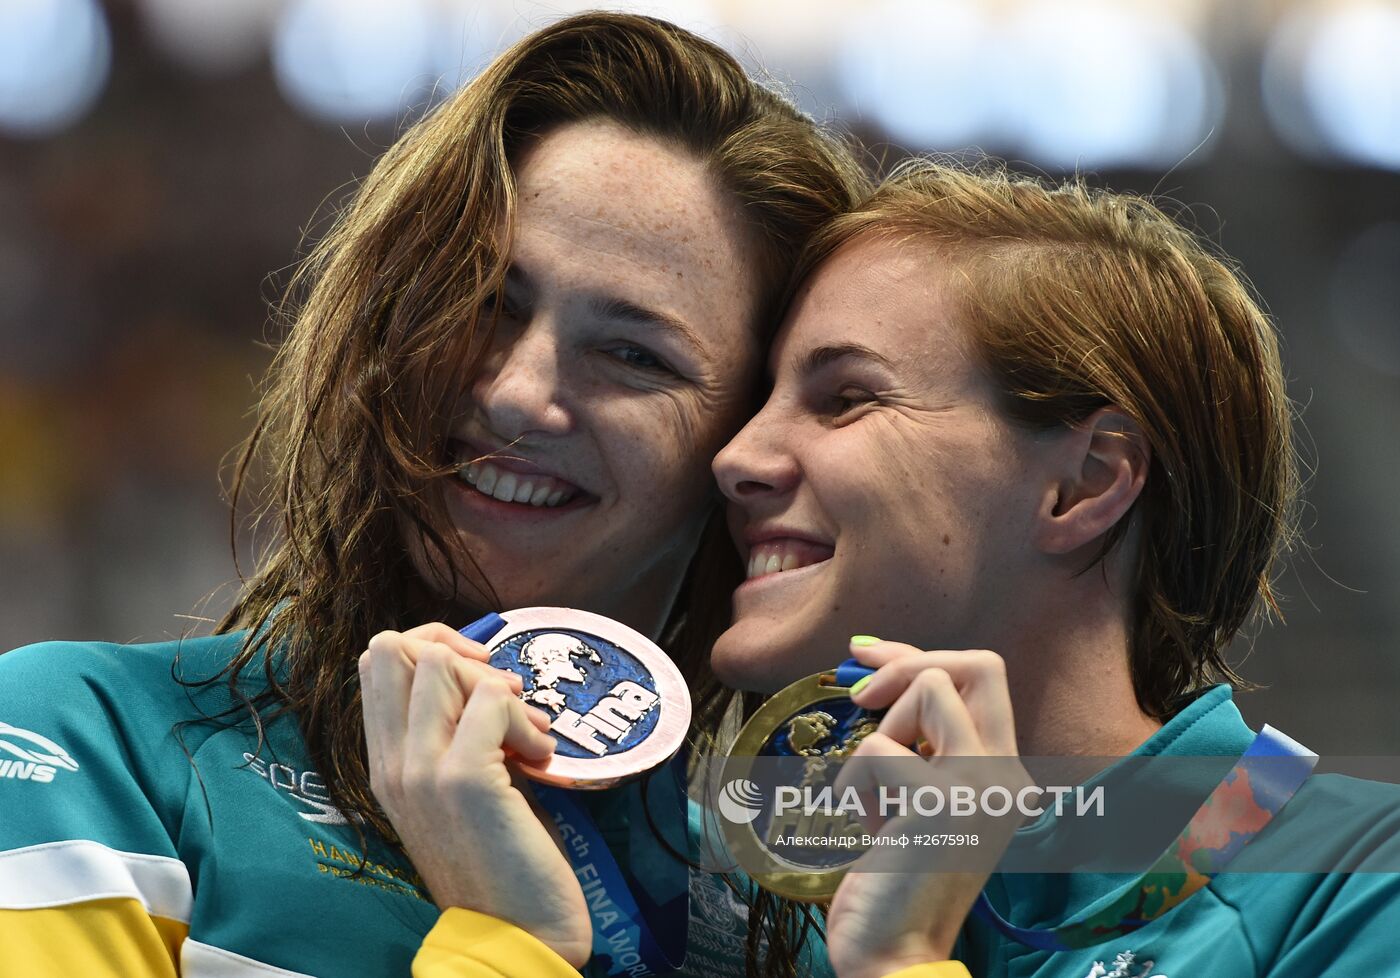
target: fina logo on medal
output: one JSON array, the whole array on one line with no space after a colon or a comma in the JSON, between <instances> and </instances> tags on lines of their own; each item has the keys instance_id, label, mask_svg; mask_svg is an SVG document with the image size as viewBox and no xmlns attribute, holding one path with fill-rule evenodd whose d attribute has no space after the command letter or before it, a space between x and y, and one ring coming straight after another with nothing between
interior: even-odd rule
<instances>
[{"instance_id":1,"label":"fina logo on medal","mask_svg":"<svg viewBox=\"0 0 1400 978\"><path fill-rule=\"evenodd\" d=\"M572 744L597 756L613 753L632 745L631 735L638 724L644 722L659 703L659 695L636 680L643 676L623 679L611 684L606 694L581 713L569 706L569 694L560 688L561 683L586 690L594 685L593 666L600 673L611 674L598 650L577 633L547 632L532 635L521 644L517 660L531 671L521 697L527 702L556 715L551 725L552 731Z\"/></svg>"},{"instance_id":2,"label":"fina logo on medal","mask_svg":"<svg viewBox=\"0 0 1400 978\"><path fill-rule=\"evenodd\" d=\"M669 761L682 744L690 722L690 697L683 675L663 650L628 626L599 615L572 609L539 607L502 612L493 619L499 627L487 638L491 666L516 673L522 680L521 700L549 714L556 747L553 756L538 764L517 764L524 773L544 783L576 788L604 788L647 772Z\"/></svg>"}]
</instances>

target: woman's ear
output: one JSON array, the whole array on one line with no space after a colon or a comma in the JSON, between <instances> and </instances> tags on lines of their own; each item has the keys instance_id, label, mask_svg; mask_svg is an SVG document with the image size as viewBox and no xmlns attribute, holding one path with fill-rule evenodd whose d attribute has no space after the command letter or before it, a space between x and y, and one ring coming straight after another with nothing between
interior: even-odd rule
<instances>
[{"instance_id":1,"label":"woman's ear","mask_svg":"<svg viewBox=\"0 0 1400 978\"><path fill-rule=\"evenodd\" d=\"M1139 425L1117 406L1103 407L1070 429L1055 445L1061 478L1049 489L1037 518L1037 544L1044 553L1067 554L1097 540L1123 519L1144 488L1152 452Z\"/></svg>"}]
</instances>

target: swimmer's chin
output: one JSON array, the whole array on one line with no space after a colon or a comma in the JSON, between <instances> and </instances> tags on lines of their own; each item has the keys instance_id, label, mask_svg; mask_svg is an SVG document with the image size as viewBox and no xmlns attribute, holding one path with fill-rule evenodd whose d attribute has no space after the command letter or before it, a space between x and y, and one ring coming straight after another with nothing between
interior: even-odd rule
<instances>
[{"instance_id":1,"label":"swimmer's chin","mask_svg":"<svg viewBox=\"0 0 1400 978\"><path fill-rule=\"evenodd\" d=\"M772 648L763 648L762 644L735 641L727 631L717 641L711 655L711 668L718 680L732 690L771 695L800 678L818 670L814 669L789 676Z\"/></svg>"}]
</instances>

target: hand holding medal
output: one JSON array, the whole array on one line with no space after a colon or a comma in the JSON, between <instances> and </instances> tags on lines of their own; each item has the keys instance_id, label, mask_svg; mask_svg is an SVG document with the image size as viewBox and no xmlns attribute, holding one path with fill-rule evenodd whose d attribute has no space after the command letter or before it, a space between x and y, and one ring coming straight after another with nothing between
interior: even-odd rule
<instances>
[{"instance_id":1,"label":"hand holding medal","mask_svg":"<svg viewBox=\"0 0 1400 978\"><path fill-rule=\"evenodd\" d=\"M554 825L575 879L588 891L587 909L592 921L593 963L601 973L642 978L669 974L683 963L688 933L689 869L674 853L686 846L686 807L682 771L661 769L681 750L692 715L688 686L670 657L642 634L610 618L574 609L539 607L487 615L463 629L463 635L490 645L489 663L520 678L520 699L541 708L557 749L545 758L520 757L517 769L540 784L531 792L539 801L539 813ZM655 772L658 776L609 799L625 803L630 859L650 866L643 882L629 864L616 860L583 795L622 785Z\"/></svg>"},{"instance_id":2,"label":"hand holding medal","mask_svg":"<svg viewBox=\"0 0 1400 978\"><path fill-rule=\"evenodd\" d=\"M777 693L754 714L732 748L723 778L728 785L743 781L745 765L769 762L780 781L833 787L838 799L850 788L868 798L878 789L975 782L980 773L975 765L956 765L956 758L1015 757L1017 752L1010 698L1002 658L988 651L929 651L859 635L850 642L854 658L837 670L808 677ZM773 844L785 831L766 810L740 821L732 812L720 823L741 863L759 885L790 898L814 902L832 900L827 919L827 943L832 963L841 978L882 975L906 966L944 959L989 873L904 872L887 864L872 868L871 860L889 860L891 853L875 849L863 856L853 849L824 861L823 851L786 849ZM1005 846L1015 825L1006 823L985 834L984 847ZM865 832L900 834L899 819L883 824L866 822ZM837 818L810 830L819 835L841 830Z\"/></svg>"},{"instance_id":3,"label":"hand holding medal","mask_svg":"<svg viewBox=\"0 0 1400 978\"><path fill-rule=\"evenodd\" d=\"M572 791L610 788L664 766L681 747L690 722L689 691L678 669L661 649L626 625L595 614L565 608L528 608L487 615L458 632L439 624L377 635L360 661L373 789L439 905L463 907L511 922L535 935L576 967L594 957L609 973L662 974L678 964L686 943L686 867L680 861L642 890L634 887ZM682 795L667 802L663 778L648 786L658 818L669 809L684 824ZM581 881L605 889L606 905L618 910L591 920ZM617 925L634 934L632 951L619 951ZM655 897L677 891L681 906ZM646 833L646 818L633 818ZM532 790L523 778L541 783Z\"/></svg>"},{"instance_id":4,"label":"hand holding medal","mask_svg":"<svg viewBox=\"0 0 1400 978\"><path fill-rule=\"evenodd\" d=\"M970 783L978 770L975 765L961 765L952 777L942 758L1015 757L1018 749L1003 659L989 651L925 651L895 642L852 641L853 656L877 670L852 692L852 700L865 709L885 711L877 730L865 737L853 753L852 758L894 759L897 763L852 765L844 769L836 784L874 790L874 785L846 781L850 771L889 785L896 777L912 790L922 785L908 782L913 757L928 758L918 769L923 784ZM833 966L842 978L883 975L910 965L949 958L954 940L990 873L862 871L862 861L857 861L838 886L827 917L827 943ZM1016 825L1002 818L983 837L981 846L1005 848ZM898 819L881 827L881 832L899 832Z\"/></svg>"},{"instance_id":5,"label":"hand holding medal","mask_svg":"<svg viewBox=\"0 0 1400 978\"><path fill-rule=\"evenodd\" d=\"M488 650L437 622L406 631L377 634L359 661L372 788L438 906L467 908L512 922L530 932L575 966L582 966L591 952L591 927L582 893L556 841L513 780L506 753L527 761L544 762L555 749L543 714L519 700L520 680L487 664Z\"/></svg>"}]
</instances>

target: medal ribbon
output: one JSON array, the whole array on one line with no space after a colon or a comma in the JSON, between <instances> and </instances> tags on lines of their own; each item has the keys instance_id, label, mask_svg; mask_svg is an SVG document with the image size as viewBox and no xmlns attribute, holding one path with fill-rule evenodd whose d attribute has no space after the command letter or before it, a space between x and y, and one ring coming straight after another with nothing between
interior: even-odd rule
<instances>
[{"instance_id":1,"label":"medal ribbon","mask_svg":"<svg viewBox=\"0 0 1400 978\"><path fill-rule=\"evenodd\" d=\"M1194 814L1183 831L1147 871L1106 906L1080 922L1047 929L1018 928L999 915L983 892L972 910L1003 935L1038 950L1061 951L1090 947L1147 926L1203 888L1270 822L1309 777L1319 757L1275 728L1266 725ZM848 687L875 670L849 658L835 670L833 686ZM1228 839L1224 846L1208 846L1202 840ZM1231 815L1243 806L1248 810L1232 819Z\"/></svg>"},{"instance_id":2,"label":"medal ribbon","mask_svg":"<svg viewBox=\"0 0 1400 978\"><path fill-rule=\"evenodd\" d=\"M1170 911L1205 886L1270 822L1309 777L1318 760L1316 754L1266 724L1233 767L1200 806L1183 831L1144 875L1128 887L1115 899L1080 922L1044 929L1017 928L999 915L983 892L974 907L975 913L1007 937L1038 950L1061 951L1086 948L1138 930ZM1203 845L1204 840L1228 839L1224 846ZM1243 817L1230 815L1246 806Z\"/></svg>"},{"instance_id":3,"label":"medal ribbon","mask_svg":"<svg viewBox=\"0 0 1400 978\"><path fill-rule=\"evenodd\" d=\"M593 966L608 976L625 974L637 978L667 975L682 966L688 935L688 867L660 846L647 825L644 796L660 781L663 791L679 784L670 765L643 785L635 782L601 792L577 792L550 786L535 786L534 793L558 826L571 865L585 895L593 927ZM642 879L619 864L580 796L609 794L628 793L629 864L636 869L639 863L654 869ZM637 852L640 845L653 849L652 853Z\"/></svg>"},{"instance_id":4,"label":"medal ribbon","mask_svg":"<svg viewBox=\"0 0 1400 978\"><path fill-rule=\"evenodd\" d=\"M593 943L588 972L639 978L657 978L677 970L683 962L688 936L689 870L672 851L685 851L687 844L682 759L678 757L648 779L598 791L583 792L536 784L533 793L559 829L568 859L585 896L592 925ZM614 810L623 805L628 827L626 868L618 862L589 808ZM493 612L460 630L465 637L484 644L508 623ZM680 826L679 839L667 826Z\"/></svg>"}]
</instances>

